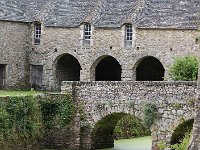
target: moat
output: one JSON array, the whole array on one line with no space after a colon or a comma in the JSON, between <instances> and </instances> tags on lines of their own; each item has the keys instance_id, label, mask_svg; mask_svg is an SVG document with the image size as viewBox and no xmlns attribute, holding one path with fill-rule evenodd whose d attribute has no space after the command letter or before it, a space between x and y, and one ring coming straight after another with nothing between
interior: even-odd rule
<instances>
[{"instance_id":1,"label":"moat","mask_svg":"<svg viewBox=\"0 0 200 150\"><path fill-rule=\"evenodd\" d=\"M115 142L115 146L114 148L102 149L100 150L151 150L151 148L152 140L150 136L146 136L148 137L143 137L131 139L116 140Z\"/></svg>"}]
</instances>

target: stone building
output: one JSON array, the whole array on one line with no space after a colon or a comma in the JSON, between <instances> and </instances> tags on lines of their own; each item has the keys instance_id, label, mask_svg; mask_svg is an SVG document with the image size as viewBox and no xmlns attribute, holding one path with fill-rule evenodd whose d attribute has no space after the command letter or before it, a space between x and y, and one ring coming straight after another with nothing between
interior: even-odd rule
<instances>
[{"instance_id":1,"label":"stone building","mask_svg":"<svg viewBox=\"0 0 200 150\"><path fill-rule=\"evenodd\" d=\"M27 88L31 86L36 89L59 90L62 81L132 81L144 81L148 80L153 81L157 81L168 80L168 70L175 57L189 54L194 55L199 55L199 42L198 38L199 34L197 31L199 19L198 18L198 11L200 11L200 0L97 0L6 0L0 0L0 88Z\"/></svg>"}]
</instances>

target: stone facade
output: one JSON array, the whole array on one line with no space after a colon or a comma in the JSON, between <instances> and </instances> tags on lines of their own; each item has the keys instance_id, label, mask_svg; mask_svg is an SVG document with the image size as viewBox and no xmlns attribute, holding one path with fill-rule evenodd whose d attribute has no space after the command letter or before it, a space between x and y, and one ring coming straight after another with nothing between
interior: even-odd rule
<instances>
[{"instance_id":1,"label":"stone facade","mask_svg":"<svg viewBox=\"0 0 200 150\"><path fill-rule=\"evenodd\" d=\"M31 64L38 64L43 65L44 69L43 84L45 88L54 87L56 86L55 65L59 58L64 54L69 54L75 57L78 61L82 69L80 72L80 81L95 81L95 68L98 63L106 56L112 56L118 61L121 66L122 70L122 74L121 76L123 81L136 80L136 70L137 66L144 58L148 56L152 56L156 58L163 64L165 71L165 80L169 80L168 75L168 70L170 66L173 62L175 58L179 56L192 55L198 55L199 44L195 44L195 40L200 34L194 30L184 30L162 29L135 29L135 39L133 42L134 44L132 48L125 48L123 40L124 35L123 32L123 28L111 29L94 28L92 39L92 44L90 47L86 47L81 44L83 39L81 37L82 32L81 28L56 28L46 27L43 31L42 44L34 49L31 54L30 59ZM57 48L57 52L53 51Z\"/></svg>"},{"instance_id":2,"label":"stone facade","mask_svg":"<svg viewBox=\"0 0 200 150\"><path fill-rule=\"evenodd\" d=\"M142 110L145 103L155 103L157 108L158 108L158 112L156 120L151 128L152 143L155 147L158 141L165 141L169 144L171 140L173 132L178 126L180 124L186 121L194 118L194 106L196 95L197 86L195 82L63 82L62 89L62 93L73 93L74 97L80 106L83 106L86 116L85 122L89 123L90 129L89 127L87 139L88 138L95 126L95 124L107 116L114 113L121 113L130 114L140 118L144 117L143 116L143 111ZM85 136L81 137L81 141L87 141L86 143L82 142L82 146L88 148L93 146L92 140L84 140ZM111 140L108 140L109 145Z\"/></svg>"},{"instance_id":3,"label":"stone facade","mask_svg":"<svg viewBox=\"0 0 200 150\"><path fill-rule=\"evenodd\" d=\"M104 0L57 0L0 0L0 89L17 89L30 88L33 81L32 75L34 66L39 66L40 70L40 77L36 69L34 78L41 80L42 89L47 90L60 90L61 82L65 80L82 81L72 85L75 92L75 97L79 101L84 103L84 109L87 113L87 120L92 127L103 117L115 112L121 112L131 114L138 117L142 116L142 107L143 103L152 101L158 105L159 110L158 119L152 127L153 146L160 140L164 140L169 143L174 130L180 122L193 118L194 114L193 107L189 105L195 97L196 87L196 83L142 82L132 82L137 80L139 66L148 58L154 61L148 61L145 64L152 64L156 61L160 62L160 67L163 72L157 73L157 65L154 69L148 66L147 68L157 74L165 74L158 80L171 80L168 74L169 68L176 57L188 55L199 55L199 42L198 38L200 35L197 31L199 22L198 13L200 9L200 1L196 0L178 0L174 1L168 0L161 1L145 0ZM119 67L118 71L120 75L122 82L89 82L96 80L97 66L108 57L110 62L106 69L113 69L113 60L117 62ZM90 45L84 45L84 26L86 23L91 24L91 36ZM132 25L132 39L130 47L126 47L125 42L125 31L127 25ZM41 24L41 43L38 45L34 44L35 29L34 24ZM80 142L82 147L88 149L92 147L92 141L82 138L81 137ZM63 91L67 88L72 90L68 83L64 82L62 87ZM146 75L153 76L156 74L141 71L140 76ZM198 134L198 120L196 120L194 126ZM92 139L90 134L86 130L85 137ZM100 71L105 72L101 65ZM128 107L134 104L134 109ZM96 110L98 105L102 110ZM75 147L79 145L75 142ZM196 114L198 117L198 110Z\"/></svg>"},{"instance_id":4,"label":"stone facade","mask_svg":"<svg viewBox=\"0 0 200 150\"><path fill-rule=\"evenodd\" d=\"M1 35L1 57L0 64L6 65L6 71L4 87L9 88L13 87L17 88L25 83L28 85L32 82L31 74L32 66L39 66L43 67L43 73L41 77L43 89L50 90L60 90L61 81L66 80L74 80L68 77L72 75L64 74L70 70L69 68L63 75L59 75L63 70L58 67L58 62L67 54L74 57L79 63L81 68L78 69L79 75L78 79L82 81L95 81L95 70L98 64L107 56L112 56L121 66L121 81L135 81L137 67L139 63L149 56L151 56L160 61L165 70L164 80L169 80L168 73L169 66L173 63L174 58L178 56L189 55L199 55L199 43L197 39L199 36L197 23L200 21L197 15L200 5L199 1L192 0L183 2L180 0L173 2L169 0L159 2L148 0L124 0L119 3L115 0L111 1L93 0L89 0L85 2L78 0L74 1L62 0L58 2L45 0L28 1L18 0L12 3L12 0L0 1L2 13L0 13ZM125 30L127 24L131 24L133 31L132 47L125 48ZM92 29L91 41L89 46L84 46L84 23L91 23ZM41 41L40 45L34 45L34 23L41 23L42 26ZM60 69L60 72L56 71Z\"/></svg>"},{"instance_id":5,"label":"stone facade","mask_svg":"<svg viewBox=\"0 0 200 150\"><path fill-rule=\"evenodd\" d=\"M31 65L42 65L44 70L43 75L43 83L44 89L59 89L60 84L57 83L56 68L57 63L63 54L69 54L75 57L80 64L81 69L80 72L80 81L95 81L95 69L98 63L106 56L113 56L119 63L121 65L122 71L121 77L123 81L127 81L136 80L136 69L138 64L147 56L152 56L158 59L162 64L165 70L165 80L169 80L168 75L168 71L169 67L177 56L192 55L198 55L199 44L195 43L195 39L200 35L196 30L185 30L163 29L148 29L136 28L134 31L134 39L132 48L124 48L124 27L112 29L100 28L93 28L92 43L88 48L82 45L83 38L82 36L83 32L82 27L68 28L46 27L42 26L42 37L40 45L32 45L33 27L34 26L24 23L1 21L2 27L1 37L7 37L5 38L1 38L2 42L1 43L1 64L6 64L6 87L18 86L26 83L30 83L30 71Z\"/></svg>"},{"instance_id":6,"label":"stone facade","mask_svg":"<svg viewBox=\"0 0 200 150\"><path fill-rule=\"evenodd\" d=\"M199 118L200 120L200 75L199 77L200 73L199 71L198 77L199 75L197 86L198 84L197 91L197 100L195 104L195 115L194 119L195 118L194 122L192 135L191 138L190 145L188 146L188 150L199 150L200 148L200 123Z\"/></svg>"},{"instance_id":7,"label":"stone facade","mask_svg":"<svg viewBox=\"0 0 200 150\"><path fill-rule=\"evenodd\" d=\"M4 21L0 21L0 63L1 65L5 65L5 73L4 84L6 88L12 88L17 89L17 88L21 89L27 87L29 82L29 54L29 39L28 41L29 35L29 26L25 23L14 22Z\"/></svg>"}]
</instances>

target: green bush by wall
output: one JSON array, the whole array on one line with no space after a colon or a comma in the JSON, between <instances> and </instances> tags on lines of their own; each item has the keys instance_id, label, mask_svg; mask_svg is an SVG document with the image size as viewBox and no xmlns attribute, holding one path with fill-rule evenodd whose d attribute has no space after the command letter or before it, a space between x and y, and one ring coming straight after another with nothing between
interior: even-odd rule
<instances>
[{"instance_id":1,"label":"green bush by wall","mask_svg":"<svg viewBox=\"0 0 200 150\"><path fill-rule=\"evenodd\" d=\"M45 132L47 132L52 129L57 128L63 128L68 125L72 118L75 111L74 105L70 96L66 95L49 95L44 98L40 97L27 96L25 97L0 97L0 147L5 150L10 149L39 149L41 137L45 136Z\"/></svg>"},{"instance_id":2,"label":"green bush by wall","mask_svg":"<svg viewBox=\"0 0 200 150\"><path fill-rule=\"evenodd\" d=\"M170 77L174 80L177 81L195 81L197 80L198 72L199 61L198 57L194 56L183 56L185 57L180 57L176 58L174 64L170 67L169 72Z\"/></svg>"},{"instance_id":3,"label":"green bush by wall","mask_svg":"<svg viewBox=\"0 0 200 150\"><path fill-rule=\"evenodd\" d=\"M135 137L139 137L143 136L150 135L150 133L148 129L144 126L143 121L138 118L131 115L127 115L118 121L114 131L114 137L118 139L127 139Z\"/></svg>"}]
</instances>

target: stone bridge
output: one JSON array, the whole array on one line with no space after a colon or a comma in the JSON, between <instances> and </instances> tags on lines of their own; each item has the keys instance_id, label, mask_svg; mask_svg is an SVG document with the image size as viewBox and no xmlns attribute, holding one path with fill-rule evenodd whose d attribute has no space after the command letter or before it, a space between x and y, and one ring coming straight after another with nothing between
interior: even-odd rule
<instances>
[{"instance_id":1,"label":"stone bridge","mask_svg":"<svg viewBox=\"0 0 200 150\"><path fill-rule=\"evenodd\" d=\"M166 141L169 145L171 141L175 132L179 126L192 126L193 122L194 114L194 105L196 97L197 83L195 82L129 82L117 81L101 82L67 82L63 81L61 89L63 93L72 93L74 98L77 102L78 105L82 106L85 113L85 120L80 122L80 139L79 143L82 149L91 149L107 147L112 147L114 142L113 140L112 131L108 134L112 134L105 138L105 135L108 135L105 129L104 136L102 135L102 139L95 140L94 137L93 132L98 122L106 120L109 121L109 116L114 116L114 118L118 118L113 122L112 120L109 124L114 128L121 114L130 114L136 117L143 118L143 107L145 103L155 103L158 109L157 117L155 122L151 127L152 145L152 149L156 149L156 145L158 141ZM81 127L85 127L88 126L87 130L81 130ZM98 136L101 136L99 133Z\"/></svg>"}]
</instances>

